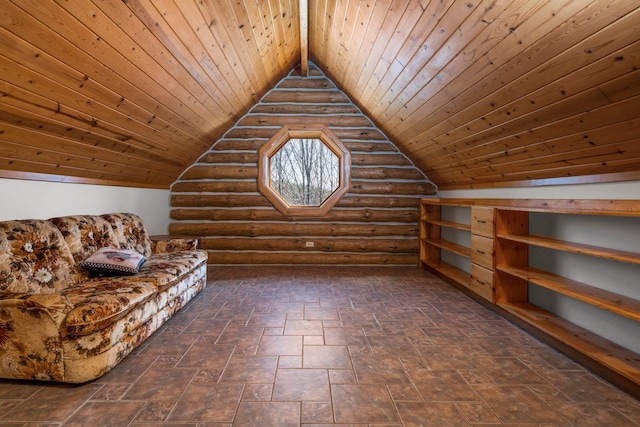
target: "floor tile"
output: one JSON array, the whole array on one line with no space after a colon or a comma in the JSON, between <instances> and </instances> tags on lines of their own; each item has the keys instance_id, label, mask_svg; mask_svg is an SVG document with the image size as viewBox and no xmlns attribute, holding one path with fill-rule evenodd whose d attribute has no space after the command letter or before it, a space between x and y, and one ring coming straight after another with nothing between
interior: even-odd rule
<instances>
[{"instance_id":1,"label":"floor tile","mask_svg":"<svg viewBox=\"0 0 640 427\"><path fill-rule=\"evenodd\" d=\"M175 366L180 367L197 367L210 370L214 369L222 371L226 365L234 349L233 345L216 344L212 342L204 340L197 340L180 359Z\"/></svg>"},{"instance_id":2,"label":"floor tile","mask_svg":"<svg viewBox=\"0 0 640 427\"><path fill-rule=\"evenodd\" d=\"M137 423L152 422L159 422L166 421L177 403L174 401L159 401L147 400L145 405L138 414L134 421Z\"/></svg>"},{"instance_id":3,"label":"floor tile","mask_svg":"<svg viewBox=\"0 0 640 427\"><path fill-rule=\"evenodd\" d=\"M11 380L4 380L0 387L0 399L27 399L46 385L45 383L41 384L27 381Z\"/></svg>"},{"instance_id":4,"label":"floor tile","mask_svg":"<svg viewBox=\"0 0 640 427\"><path fill-rule=\"evenodd\" d=\"M387 384L387 389L388 389L393 401L422 401L422 397L414 385L409 383L404 383L402 384Z\"/></svg>"},{"instance_id":5,"label":"floor tile","mask_svg":"<svg viewBox=\"0 0 640 427\"><path fill-rule=\"evenodd\" d=\"M113 426L114 427L124 426L132 422L144 404L144 402L87 402L64 423L64 427L85 427L92 424L107 427Z\"/></svg>"},{"instance_id":6,"label":"floor tile","mask_svg":"<svg viewBox=\"0 0 640 427\"><path fill-rule=\"evenodd\" d=\"M333 424L333 408L330 402L302 402L302 408L301 423L306 424Z\"/></svg>"},{"instance_id":7,"label":"floor tile","mask_svg":"<svg viewBox=\"0 0 640 427\"><path fill-rule=\"evenodd\" d=\"M432 402L445 401L481 401L480 397L476 394L472 387L466 383L462 376L456 371L450 370L439 370L418 369L409 371L409 376L424 400Z\"/></svg>"},{"instance_id":8,"label":"floor tile","mask_svg":"<svg viewBox=\"0 0 640 427\"><path fill-rule=\"evenodd\" d=\"M503 423L532 423L545 424L562 423L566 422L561 413L557 412L554 408L545 404L544 402L525 386L495 386L482 385L473 388Z\"/></svg>"},{"instance_id":9,"label":"floor tile","mask_svg":"<svg viewBox=\"0 0 640 427\"><path fill-rule=\"evenodd\" d=\"M197 335L212 336L216 337L220 336L229 323L229 320L221 320L211 319L205 316L199 316L188 324L181 333L184 335Z\"/></svg>"},{"instance_id":10,"label":"floor tile","mask_svg":"<svg viewBox=\"0 0 640 427\"><path fill-rule=\"evenodd\" d=\"M455 346L448 344L441 346L442 345L419 346L415 347L420 355L425 361L429 368L437 370L451 370L472 369L476 368L471 358L474 354L478 354L478 349L470 346Z\"/></svg>"},{"instance_id":11,"label":"floor tile","mask_svg":"<svg viewBox=\"0 0 640 427\"><path fill-rule=\"evenodd\" d=\"M233 422L238 405L241 399L244 387L242 384L229 384L195 383L190 385L180 398L169 420L170 421L213 422Z\"/></svg>"},{"instance_id":12,"label":"floor tile","mask_svg":"<svg viewBox=\"0 0 640 427\"><path fill-rule=\"evenodd\" d=\"M251 316L248 322L247 326L254 326L276 328L283 328L285 324L286 317L286 313L268 313L254 312Z\"/></svg>"},{"instance_id":13,"label":"floor tile","mask_svg":"<svg viewBox=\"0 0 640 427\"><path fill-rule=\"evenodd\" d=\"M301 404L298 402L241 402L235 419L233 423L233 427L299 427L301 414Z\"/></svg>"},{"instance_id":14,"label":"floor tile","mask_svg":"<svg viewBox=\"0 0 640 427\"><path fill-rule=\"evenodd\" d=\"M508 357L475 357L472 361L478 368L482 370L497 384L505 385L512 384L543 384L547 383L543 378L516 358Z\"/></svg>"},{"instance_id":15,"label":"floor tile","mask_svg":"<svg viewBox=\"0 0 640 427\"><path fill-rule=\"evenodd\" d=\"M338 310L335 308L311 307L307 306L304 311L304 316L305 320L322 320L324 321L339 320Z\"/></svg>"},{"instance_id":16,"label":"floor tile","mask_svg":"<svg viewBox=\"0 0 640 427\"><path fill-rule=\"evenodd\" d=\"M415 402L399 402L397 405L400 418L403 426L410 427L460 427L469 425L453 403Z\"/></svg>"},{"instance_id":17,"label":"floor tile","mask_svg":"<svg viewBox=\"0 0 640 427\"><path fill-rule=\"evenodd\" d=\"M573 425L583 427L600 427L605 426L626 427L637 426L636 423L611 406L602 404L561 404L553 407L568 421Z\"/></svg>"},{"instance_id":18,"label":"floor tile","mask_svg":"<svg viewBox=\"0 0 640 427\"><path fill-rule=\"evenodd\" d=\"M397 412L385 387L381 385L331 385L331 391L336 423L365 423L374 424L399 422L399 420Z\"/></svg>"},{"instance_id":19,"label":"floor tile","mask_svg":"<svg viewBox=\"0 0 640 427\"><path fill-rule=\"evenodd\" d=\"M357 382L356 380L354 371L350 369L329 369L329 376L331 384L354 384Z\"/></svg>"},{"instance_id":20,"label":"floor tile","mask_svg":"<svg viewBox=\"0 0 640 427\"><path fill-rule=\"evenodd\" d=\"M387 335L383 336L368 336L367 339L375 357L394 357L415 356L418 354L409 338L403 335Z\"/></svg>"},{"instance_id":21,"label":"floor tile","mask_svg":"<svg viewBox=\"0 0 640 427\"><path fill-rule=\"evenodd\" d=\"M146 356L175 355L182 356L196 340L198 336L190 335L179 335L176 329L166 329L157 335L150 337L152 341L140 352Z\"/></svg>"},{"instance_id":22,"label":"floor tile","mask_svg":"<svg viewBox=\"0 0 640 427\"><path fill-rule=\"evenodd\" d=\"M382 357L364 356L362 357L353 357L351 358L356 375L359 384L390 384L407 383L410 381L405 372L404 367L398 358L394 357Z\"/></svg>"},{"instance_id":23,"label":"floor tile","mask_svg":"<svg viewBox=\"0 0 640 427\"><path fill-rule=\"evenodd\" d=\"M285 326L284 335L316 335L323 336L323 328L322 321L316 320L286 320Z\"/></svg>"},{"instance_id":24,"label":"floor tile","mask_svg":"<svg viewBox=\"0 0 640 427\"><path fill-rule=\"evenodd\" d=\"M225 329L216 341L216 344L225 345L223 344L232 345L253 346L257 346L263 334L263 328L259 326L250 326L252 327L234 325L230 324Z\"/></svg>"},{"instance_id":25,"label":"floor tile","mask_svg":"<svg viewBox=\"0 0 640 427\"><path fill-rule=\"evenodd\" d=\"M499 424L500 422L496 415L493 412L486 403L464 402L457 402L456 407L466 420L471 424Z\"/></svg>"},{"instance_id":26,"label":"floor tile","mask_svg":"<svg viewBox=\"0 0 640 427\"><path fill-rule=\"evenodd\" d=\"M325 343L328 345L351 345L368 346L368 342L362 328L336 327L325 327L324 330Z\"/></svg>"},{"instance_id":27,"label":"floor tile","mask_svg":"<svg viewBox=\"0 0 640 427\"><path fill-rule=\"evenodd\" d=\"M71 415L102 387L98 384L91 384L82 387L78 387L71 385L61 385L55 384L53 385L40 388L32 395L28 398L24 400L7 412L0 420L1 421L52 421L52 422L65 420Z\"/></svg>"},{"instance_id":28,"label":"floor tile","mask_svg":"<svg viewBox=\"0 0 640 427\"><path fill-rule=\"evenodd\" d=\"M278 363L278 368L287 369L300 368L304 367L302 365L303 361L302 355L298 356L280 356Z\"/></svg>"},{"instance_id":29,"label":"floor tile","mask_svg":"<svg viewBox=\"0 0 640 427\"><path fill-rule=\"evenodd\" d=\"M349 356L349 352L346 346L327 346L305 345L303 352L303 368L349 369L352 368L351 359Z\"/></svg>"},{"instance_id":30,"label":"floor tile","mask_svg":"<svg viewBox=\"0 0 640 427\"><path fill-rule=\"evenodd\" d=\"M220 381L226 382L247 383L274 383L278 359L276 356L261 356L239 355L233 355L230 360L222 376Z\"/></svg>"},{"instance_id":31,"label":"floor tile","mask_svg":"<svg viewBox=\"0 0 640 427\"><path fill-rule=\"evenodd\" d=\"M591 374L582 370L578 371L556 370L547 370L539 372L543 378L556 387L573 400L577 402L623 402L627 401L627 397L615 387L605 383Z\"/></svg>"},{"instance_id":32,"label":"floor tile","mask_svg":"<svg viewBox=\"0 0 640 427\"><path fill-rule=\"evenodd\" d=\"M328 371L323 369L278 369L273 394L272 400L277 401L315 401L326 402L330 400L329 378Z\"/></svg>"},{"instance_id":33,"label":"floor tile","mask_svg":"<svg viewBox=\"0 0 640 427\"><path fill-rule=\"evenodd\" d=\"M263 336L258 346L257 354L264 355L302 356L303 340L301 336Z\"/></svg>"},{"instance_id":34,"label":"floor tile","mask_svg":"<svg viewBox=\"0 0 640 427\"><path fill-rule=\"evenodd\" d=\"M265 384L246 384L242 396L242 401L270 401L272 396L273 390L273 384L267 383Z\"/></svg>"},{"instance_id":35,"label":"floor tile","mask_svg":"<svg viewBox=\"0 0 640 427\"><path fill-rule=\"evenodd\" d=\"M484 427L502 425L517 427L640 426L640 402L420 268L404 267L210 266L211 277L204 291L105 376L84 385L69 385L39 382L0 380L0 426L63 427L78 425L128 425L132 427L237 427L241 426L314 427L390 427L429 426Z\"/></svg>"},{"instance_id":36,"label":"floor tile","mask_svg":"<svg viewBox=\"0 0 640 427\"><path fill-rule=\"evenodd\" d=\"M193 368L177 368L169 369L166 368L162 369L150 369L137 380L125 394L122 399L129 400L167 400L176 401L184 391L197 374L197 369Z\"/></svg>"}]
</instances>

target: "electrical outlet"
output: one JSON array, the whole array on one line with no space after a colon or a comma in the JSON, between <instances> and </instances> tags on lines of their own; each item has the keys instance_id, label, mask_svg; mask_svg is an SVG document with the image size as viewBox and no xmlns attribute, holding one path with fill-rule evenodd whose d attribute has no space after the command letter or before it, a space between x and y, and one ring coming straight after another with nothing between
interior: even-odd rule
<instances>
[{"instance_id":1,"label":"electrical outlet","mask_svg":"<svg viewBox=\"0 0 640 427\"><path fill-rule=\"evenodd\" d=\"M311 248L315 246L315 243L312 241L307 241L305 245L307 248Z\"/></svg>"}]
</instances>

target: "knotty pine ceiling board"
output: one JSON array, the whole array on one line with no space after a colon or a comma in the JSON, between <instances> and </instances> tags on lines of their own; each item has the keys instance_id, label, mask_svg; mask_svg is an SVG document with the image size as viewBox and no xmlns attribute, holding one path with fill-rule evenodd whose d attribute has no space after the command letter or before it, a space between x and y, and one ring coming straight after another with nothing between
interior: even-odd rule
<instances>
[{"instance_id":1,"label":"knotty pine ceiling board","mask_svg":"<svg viewBox=\"0 0 640 427\"><path fill-rule=\"evenodd\" d=\"M296 1L212 0L208 1L152 0L102 1L98 0L52 1L17 0L3 2L0 15L0 176L166 188L268 90L299 63L298 13Z\"/></svg>"},{"instance_id":2,"label":"knotty pine ceiling board","mask_svg":"<svg viewBox=\"0 0 640 427\"><path fill-rule=\"evenodd\" d=\"M311 57L387 134L440 188L495 186L507 183L521 185L550 182L559 179L574 183L581 180L634 179L640 177L640 159L638 155L640 104L640 46L640 3L613 1L425 1L419 2L371 1L317 1L316 11L334 9L333 18L311 20Z\"/></svg>"},{"instance_id":3,"label":"knotty pine ceiling board","mask_svg":"<svg viewBox=\"0 0 640 427\"><path fill-rule=\"evenodd\" d=\"M640 2L619 0L308 0L309 59L328 75L440 189L630 179L640 179L640 70ZM300 63L299 0L4 0L0 14L0 176L166 188L281 79Z\"/></svg>"}]
</instances>

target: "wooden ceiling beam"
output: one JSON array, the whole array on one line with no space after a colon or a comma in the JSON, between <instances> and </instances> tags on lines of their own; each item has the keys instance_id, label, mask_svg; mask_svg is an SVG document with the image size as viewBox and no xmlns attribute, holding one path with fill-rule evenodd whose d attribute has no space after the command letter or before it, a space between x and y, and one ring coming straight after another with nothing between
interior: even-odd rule
<instances>
[{"instance_id":1,"label":"wooden ceiling beam","mask_svg":"<svg viewBox=\"0 0 640 427\"><path fill-rule=\"evenodd\" d=\"M308 76L308 58L309 54L308 43L308 0L300 0L299 8L300 10L300 22L301 64L301 75L303 78Z\"/></svg>"}]
</instances>

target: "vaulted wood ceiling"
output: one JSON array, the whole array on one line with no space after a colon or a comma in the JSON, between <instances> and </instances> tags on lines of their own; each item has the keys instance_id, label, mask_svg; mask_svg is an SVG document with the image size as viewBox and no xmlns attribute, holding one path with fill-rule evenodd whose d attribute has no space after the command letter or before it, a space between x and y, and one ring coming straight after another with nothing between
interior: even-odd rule
<instances>
[{"instance_id":1,"label":"vaulted wood ceiling","mask_svg":"<svg viewBox=\"0 0 640 427\"><path fill-rule=\"evenodd\" d=\"M440 188L453 188L567 182L638 179L640 175L640 2L625 0L308 0L309 58L348 95ZM166 188L269 89L301 62L299 0L2 0L0 16L0 176Z\"/></svg>"}]
</instances>

